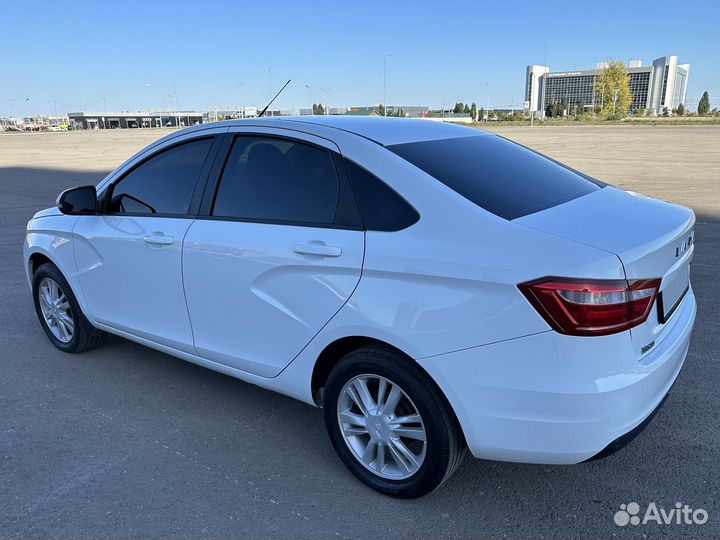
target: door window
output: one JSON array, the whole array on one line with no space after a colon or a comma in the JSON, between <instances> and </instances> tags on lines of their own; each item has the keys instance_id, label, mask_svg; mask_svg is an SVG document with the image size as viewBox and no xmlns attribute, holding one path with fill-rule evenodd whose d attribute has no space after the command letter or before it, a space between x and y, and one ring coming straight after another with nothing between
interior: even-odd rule
<instances>
[{"instance_id":1,"label":"door window","mask_svg":"<svg viewBox=\"0 0 720 540\"><path fill-rule=\"evenodd\" d=\"M181 144L160 152L147 160L127 174L114 186L107 211L115 213L187 215L193 194L202 168L211 146L213 138L205 138Z\"/></svg>"},{"instance_id":2,"label":"door window","mask_svg":"<svg viewBox=\"0 0 720 540\"><path fill-rule=\"evenodd\" d=\"M326 150L300 142L270 137L240 136L235 139L224 169L213 206L212 215L251 221L290 223L312 225L359 226L359 220L356 207L348 188L339 180L331 153Z\"/></svg>"}]
</instances>

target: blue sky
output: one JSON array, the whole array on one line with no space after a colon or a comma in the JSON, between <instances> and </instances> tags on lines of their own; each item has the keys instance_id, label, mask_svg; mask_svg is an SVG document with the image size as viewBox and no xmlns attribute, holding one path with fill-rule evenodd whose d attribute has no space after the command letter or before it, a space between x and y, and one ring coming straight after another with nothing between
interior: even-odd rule
<instances>
[{"instance_id":1,"label":"blue sky","mask_svg":"<svg viewBox=\"0 0 720 540\"><path fill-rule=\"evenodd\" d=\"M165 2L138 1L38 2L29 0L2 3L3 36L0 46L0 115L46 113L57 107L59 112L103 110L103 94L109 110L136 110L148 108L174 108L176 101L185 110L241 105L262 106L268 100L269 84L275 91L290 77L293 82L275 104L283 108L305 107L317 100L334 107L378 103L383 100L383 58L387 57L387 102L437 107L465 101L496 107L521 107L525 65L544 63L547 40L549 66L554 70L591 68L598 60L638 58L646 64L659 56L674 54L691 67L688 103L695 108L703 90L709 90L713 106L720 106L720 2L669 2L661 1L605 2L430 2L409 0L352 2L229 1Z\"/></svg>"}]
</instances>

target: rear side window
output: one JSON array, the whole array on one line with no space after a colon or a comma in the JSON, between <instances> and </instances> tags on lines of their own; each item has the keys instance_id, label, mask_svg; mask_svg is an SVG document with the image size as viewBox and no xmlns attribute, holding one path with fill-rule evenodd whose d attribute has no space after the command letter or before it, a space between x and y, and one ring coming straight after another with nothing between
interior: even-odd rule
<instances>
[{"instance_id":1,"label":"rear side window","mask_svg":"<svg viewBox=\"0 0 720 540\"><path fill-rule=\"evenodd\" d=\"M387 148L435 178L479 206L503 218L511 220L561 204L600 189L605 184L597 183L548 158L500 137L488 135L474 136L392 145Z\"/></svg>"},{"instance_id":2,"label":"rear side window","mask_svg":"<svg viewBox=\"0 0 720 540\"><path fill-rule=\"evenodd\" d=\"M285 222L313 225L359 226L359 221L347 184L339 180L332 157L329 151L295 141L268 137L240 136L235 139L223 172L212 211L213 216L272 222Z\"/></svg>"},{"instance_id":3,"label":"rear side window","mask_svg":"<svg viewBox=\"0 0 720 540\"><path fill-rule=\"evenodd\" d=\"M384 231L397 231L408 227L418 221L420 215L412 206L386 184L368 171L348 159L345 159L345 166L351 182L365 227L369 230Z\"/></svg>"},{"instance_id":4,"label":"rear side window","mask_svg":"<svg viewBox=\"0 0 720 540\"><path fill-rule=\"evenodd\" d=\"M183 215L188 213L191 201L200 173L212 143L212 137L181 144L160 152L144 162L125 176L114 186L110 200L109 211L119 213L174 214Z\"/></svg>"}]
</instances>

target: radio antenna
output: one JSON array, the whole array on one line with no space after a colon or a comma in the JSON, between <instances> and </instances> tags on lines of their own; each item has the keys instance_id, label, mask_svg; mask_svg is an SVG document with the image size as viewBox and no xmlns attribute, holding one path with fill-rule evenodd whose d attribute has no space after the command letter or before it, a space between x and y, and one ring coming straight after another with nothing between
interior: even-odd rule
<instances>
[{"instance_id":1,"label":"radio antenna","mask_svg":"<svg viewBox=\"0 0 720 540\"><path fill-rule=\"evenodd\" d=\"M285 88L290 84L291 80L290 78L277 93L272 99L259 114L258 117L262 117L270 106Z\"/></svg>"}]
</instances>

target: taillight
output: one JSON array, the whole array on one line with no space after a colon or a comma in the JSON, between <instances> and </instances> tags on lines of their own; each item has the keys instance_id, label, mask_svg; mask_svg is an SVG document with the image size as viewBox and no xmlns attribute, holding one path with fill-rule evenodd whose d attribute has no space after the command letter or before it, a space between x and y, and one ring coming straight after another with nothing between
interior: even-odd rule
<instances>
[{"instance_id":1,"label":"taillight","mask_svg":"<svg viewBox=\"0 0 720 540\"><path fill-rule=\"evenodd\" d=\"M643 323L647 318L661 283L661 279L633 280L584 280L564 278L548 278L541 280L520 284L518 287L544 319L558 332L569 335L588 336L606 335L623 331Z\"/></svg>"}]
</instances>

